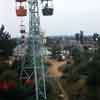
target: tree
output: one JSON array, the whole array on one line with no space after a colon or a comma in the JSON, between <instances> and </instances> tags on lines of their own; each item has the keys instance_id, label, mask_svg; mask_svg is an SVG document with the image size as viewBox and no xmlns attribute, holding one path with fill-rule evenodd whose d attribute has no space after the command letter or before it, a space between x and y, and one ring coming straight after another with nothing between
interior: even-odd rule
<instances>
[{"instance_id":1,"label":"tree","mask_svg":"<svg viewBox=\"0 0 100 100\"><path fill-rule=\"evenodd\" d=\"M56 48L51 48L50 52L51 50L51 54L52 58L56 59L58 56L61 50L62 49L58 48L54 47Z\"/></svg>"},{"instance_id":2,"label":"tree","mask_svg":"<svg viewBox=\"0 0 100 100\"><path fill-rule=\"evenodd\" d=\"M80 39L80 35L81 34L77 33L75 35L76 42L77 40L79 43Z\"/></svg>"},{"instance_id":3,"label":"tree","mask_svg":"<svg viewBox=\"0 0 100 100\"><path fill-rule=\"evenodd\" d=\"M72 56L74 60L75 64L79 64L81 60L81 50L80 49L75 47L74 49L73 47L71 51L72 55Z\"/></svg>"},{"instance_id":4,"label":"tree","mask_svg":"<svg viewBox=\"0 0 100 100\"><path fill-rule=\"evenodd\" d=\"M9 87L10 86L11 87L15 85L17 80L17 74L16 69L13 69L11 65L10 67L9 61L9 59L10 61L9 56L11 56L13 52L13 50L16 46L17 45L16 42L16 40L15 42L12 38L11 40L11 34L10 36L9 32L3 31L5 30L5 26L3 24L0 29L0 99L2 98L1 95L3 95L2 93L3 89L5 89L7 93L7 90ZM6 94L4 91L4 95L5 95ZM8 85L8 83L10 83L9 86ZM8 94L11 92L9 91L8 91L9 93ZM7 99L9 100L8 97Z\"/></svg>"},{"instance_id":5,"label":"tree","mask_svg":"<svg viewBox=\"0 0 100 100\"><path fill-rule=\"evenodd\" d=\"M9 32L3 31L5 30L5 26L3 24L0 29L0 55L3 56L7 56L5 57L10 56L11 56L14 48L15 48L17 44L16 41L15 42L12 38L11 40L11 34L10 36Z\"/></svg>"},{"instance_id":6,"label":"tree","mask_svg":"<svg viewBox=\"0 0 100 100\"><path fill-rule=\"evenodd\" d=\"M83 44L84 40L84 33L81 29L80 34L80 43Z\"/></svg>"},{"instance_id":7,"label":"tree","mask_svg":"<svg viewBox=\"0 0 100 100\"><path fill-rule=\"evenodd\" d=\"M99 36L99 34L98 33L94 33L93 36L93 40L96 41L98 40Z\"/></svg>"},{"instance_id":8,"label":"tree","mask_svg":"<svg viewBox=\"0 0 100 100\"><path fill-rule=\"evenodd\" d=\"M82 51L78 48L73 48L72 51L72 55L75 62L76 63L72 64L69 68L67 64L66 67L66 68L64 72L64 76L63 78L65 82L65 87L68 92L72 97L72 94L75 92L77 94L76 92L78 92L79 95L80 94L82 90L82 88L86 89L86 94L85 94L87 99L84 100L100 100L99 91L100 93L100 37L98 37L97 44L98 45L96 50L91 52L89 49L85 48ZM82 85L81 89L78 91L79 87L80 89L81 84L78 83L82 80L84 80L83 82L86 84ZM79 98L81 100L82 98L81 96L78 96L77 100Z\"/></svg>"},{"instance_id":9,"label":"tree","mask_svg":"<svg viewBox=\"0 0 100 100\"><path fill-rule=\"evenodd\" d=\"M100 100L99 91L100 93L100 39L99 37L97 41L98 49L94 52L92 60L88 63L87 72L88 70L88 79L87 86L88 84L89 95L90 99L95 100Z\"/></svg>"},{"instance_id":10,"label":"tree","mask_svg":"<svg viewBox=\"0 0 100 100\"><path fill-rule=\"evenodd\" d=\"M5 26L3 24L0 29L0 40L10 40L11 38L10 34L8 33L10 32L5 32L4 29L5 31Z\"/></svg>"},{"instance_id":11,"label":"tree","mask_svg":"<svg viewBox=\"0 0 100 100\"><path fill-rule=\"evenodd\" d=\"M10 58L12 57L13 49L17 46L16 39L12 39L10 34L8 34L10 33L5 31L4 32L5 28L3 24L0 29L0 52L1 50L0 55L0 100L12 100L10 99L16 100L20 99L21 100L29 100L30 96L34 97L32 96L35 95L34 90L35 90L32 86L31 90L29 86L29 88L24 87L21 80L19 80L18 73L16 66L17 65L18 67L18 63L22 63L21 62L17 62L13 61L15 62L11 65L8 63L6 62L9 62ZM19 65L20 67L20 64Z\"/></svg>"}]
</instances>

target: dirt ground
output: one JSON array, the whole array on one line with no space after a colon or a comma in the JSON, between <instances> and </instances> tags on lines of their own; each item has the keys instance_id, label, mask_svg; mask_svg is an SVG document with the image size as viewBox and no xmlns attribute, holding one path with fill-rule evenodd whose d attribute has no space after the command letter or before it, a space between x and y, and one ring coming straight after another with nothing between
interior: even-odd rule
<instances>
[{"instance_id":1,"label":"dirt ground","mask_svg":"<svg viewBox=\"0 0 100 100\"><path fill-rule=\"evenodd\" d=\"M49 58L48 63L50 63L50 65L48 69L48 73L49 75L54 77L58 77L62 76L63 73L59 70L59 67L66 63L66 61L58 61L54 59L50 59Z\"/></svg>"}]
</instances>

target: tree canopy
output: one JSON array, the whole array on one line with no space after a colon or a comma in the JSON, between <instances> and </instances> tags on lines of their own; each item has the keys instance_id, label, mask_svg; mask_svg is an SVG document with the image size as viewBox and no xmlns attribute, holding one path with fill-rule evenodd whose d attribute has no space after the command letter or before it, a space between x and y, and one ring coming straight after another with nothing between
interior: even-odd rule
<instances>
[{"instance_id":1,"label":"tree canopy","mask_svg":"<svg viewBox=\"0 0 100 100\"><path fill-rule=\"evenodd\" d=\"M11 36L10 33L5 31L5 27L3 24L0 29L0 55L3 56L11 56L14 48L15 48L17 44L16 45L16 40L15 42L12 38L11 40Z\"/></svg>"}]
</instances>

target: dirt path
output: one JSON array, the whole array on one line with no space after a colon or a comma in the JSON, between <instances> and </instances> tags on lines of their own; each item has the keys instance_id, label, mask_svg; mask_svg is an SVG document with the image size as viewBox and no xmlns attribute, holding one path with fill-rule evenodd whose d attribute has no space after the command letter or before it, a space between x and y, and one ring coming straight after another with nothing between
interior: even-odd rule
<instances>
[{"instance_id":1,"label":"dirt path","mask_svg":"<svg viewBox=\"0 0 100 100\"><path fill-rule=\"evenodd\" d=\"M48 63L52 64L49 66L48 73L50 76L57 77L59 77L63 74L60 70L59 72L59 67L66 63L66 61L59 61L52 59L53 60L48 60Z\"/></svg>"},{"instance_id":2,"label":"dirt path","mask_svg":"<svg viewBox=\"0 0 100 100\"><path fill-rule=\"evenodd\" d=\"M63 96L62 99L63 100L69 100L68 97L68 96L65 91L63 87L62 86L61 81L60 83L59 77L62 76L63 73L60 71L59 72L59 67L65 64L67 62L65 61L59 61L52 59L53 60L48 60L48 62L50 65L48 71L48 73L51 77L52 75L53 81L52 80L51 85L55 88L55 92L60 91L60 94L58 94L58 98L59 96ZM56 87L57 87L57 88L56 89Z\"/></svg>"}]
</instances>

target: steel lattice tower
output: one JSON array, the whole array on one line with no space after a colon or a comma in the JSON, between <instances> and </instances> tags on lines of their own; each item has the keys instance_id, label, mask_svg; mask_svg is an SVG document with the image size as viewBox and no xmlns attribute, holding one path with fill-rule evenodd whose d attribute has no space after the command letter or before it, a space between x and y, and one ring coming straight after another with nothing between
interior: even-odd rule
<instances>
[{"instance_id":1,"label":"steel lattice tower","mask_svg":"<svg viewBox=\"0 0 100 100\"><path fill-rule=\"evenodd\" d=\"M41 92L43 97L45 98L43 99L46 99L46 95L45 82L45 75L44 66L42 52L43 42L42 38L40 34L40 22L39 13L38 0L29 0L28 4L29 2L29 33L27 41L27 47L25 57L24 56L21 69L20 78L20 79L24 79L27 80L32 79L33 81L35 80L36 97L36 100L40 100L40 92ZM40 88L40 83L42 86L42 91Z\"/></svg>"},{"instance_id":2,"label":"steel lattice tower","mask_svg":"<svg viewBox=\"0 0 100 100\"><path fill-rule=\"evenodd\" d=\"M22 42L24 43L22 47L23 49L24 47L25 52L24 57L22 57L21 69L20 74L20 79L23 80L33 80L33 82L35 85L36 96L36 100L40 100L46 99L46 94L45 77L45 69L44 65L43 48L43 38L41 34L40 33L40 24L39 9L39 5L38 7L39 0L30 0L28 1L29 7L29 33L26 41L25 37L25 33L26 33L25 29L23 29L23 23L21 26L21 31L20 31L22 34ZM18 3L21 5L17 7L19 8L16 8L16 15L19 17L25 17L27 14L27 10L24 6L23 3L26 3L27 0L16 0L16 3ZM53 15L53 8L50 8L49 6L49 2L53 0L40 0L43 6L43 2L44 4L44 8L42 10L43 15L45 16L49 16ZM42 96L42 99L41 98Z\"/></svg>"}]
</instances>

